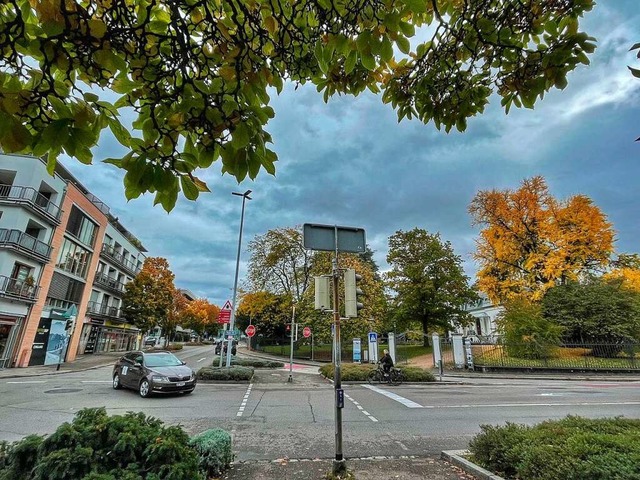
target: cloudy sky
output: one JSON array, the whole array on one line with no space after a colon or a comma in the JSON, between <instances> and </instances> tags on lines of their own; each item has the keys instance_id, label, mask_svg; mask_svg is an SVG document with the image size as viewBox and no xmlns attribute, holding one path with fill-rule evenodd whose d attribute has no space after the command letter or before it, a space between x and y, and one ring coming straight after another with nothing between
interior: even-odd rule
<instances>
[{"instance_id":1,"label":"cloudy sky","mask_svg":"<svg viewBox=\"0 0 640 480\"><path fill-rule=\"evenodd\" d=\"M221 175L219 162L203 175L213 193L201 195L196 203L181 199L170 215L154 204L150 194L127 203L122 184L123 171L99 161L121 153L106 135L95 152L95 165L87 166L67 160L63 162L86 187L100 197L149 250L149 256L166 256L176 276L176 285L220 305L231 298L242 200L230 192L253 189L253 201L247 201L239 281L246 277L247 241L272 229L312 222L363 227L378 263L384 271L388 237L397 231L417 227L442 234L463 258L468 276L475 277L475 266L471 257L477 232L466 210L477 190L517 188L522 179L543 174L555 196L561 198L580 193L588 195L608 215L617 232L617 251L640 252L640 142L633 142L640 134L640 81L632 76L626 67L638 62L628 48L640 40L640 12L637 0L602 1L583 23L585 30L599 40L591 65L571 73L566 90L552 92L532 110L513 110L506 117L495 97L485 114L470 120L467 132L446 134L414 120L397 123L395 112L373 95L334 98L326 105L313 87L289 88L271 101L277 115L267 128L272 134L279 159L275 178L262 171L255 181L246 180L239 186L233 177Z\"/></svg>"}]
</instances>

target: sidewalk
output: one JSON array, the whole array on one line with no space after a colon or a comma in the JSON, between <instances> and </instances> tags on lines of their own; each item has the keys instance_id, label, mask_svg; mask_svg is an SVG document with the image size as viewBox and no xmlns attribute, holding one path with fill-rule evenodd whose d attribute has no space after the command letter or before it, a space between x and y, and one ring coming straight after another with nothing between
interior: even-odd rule
<instances>
[{"instance_id":1,"label":"sidewalk","mask_svg":"<svg viewBox=\"0 0 640 480\"><path fill-rule=\"evenodd\" d=\"M347 468L354 476L355 480L475 480L475 477L439 458L409 456L405 458L369 458L347 459ZM221 479L226 480L324 480L326 474L332 471L332 461L327 459L313 459L295 460L281 459L274 461L259 461L233 464L231 468Z\"/></svg>"},{"instance_id":2,"label":"sidewalk","mask_svg":"<svg viewBox=\"0 0 640 480\"><path fill-rule=\"evenodd\" d=\"M53 374L58 374L78 372L94 369L106 366L112 366L118 358L122 356L124 352L114 352L112 353L94 354L82 355L72 362L68 363L62 363L59 371L56 371L57 365L37 366L22 368L12 368L0 369L0 379L11 378L34 377Z\"/></svg>"}]
</instances>

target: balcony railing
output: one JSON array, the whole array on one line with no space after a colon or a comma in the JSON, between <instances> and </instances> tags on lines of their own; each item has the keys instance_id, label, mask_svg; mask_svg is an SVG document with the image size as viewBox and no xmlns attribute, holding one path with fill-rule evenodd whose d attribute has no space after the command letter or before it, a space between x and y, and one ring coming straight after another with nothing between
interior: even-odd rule
<instances>
[{"instance_id":1,"label":"balcony railing","mask_svg":"<svg viewBox=\"0 0 640 480\"><path fill-rule=\"evenodd\" d=\"M45 263L49 261L51 252L51 246L41 241L30 235L15 229L6 229L2 228L0 231L0 246L14 248L19 251L43 261Z\"/></svg>"},{"instance_id":2,"label":"balcony railing","mask_svg":"<svg viewBox=\"0 0 640 480\"><path fill-rule=\"evenodd\" d=\"M124 291L124 284L109 276L103 273L97 272L95 278L94 282L102 286L118 292L123 293Z\"/></svg>"},{"instance_id":3,"label":"balcony railing","mask_svg":"<svg viewBox=\"0 0 640 480\"><path fill-rule=\"evenodd\" d=\"M89 314L106 317L112 318L116 318L116 319L121 317L119 308L92 301L90 301L87 306L87 310Z\"/></svg>"},{"instance_id":4,"label":"balcony railing","mask_svg":"<svg viewBox=\"0 0 640 480\"><path fill-rule=\"evenodd\" d=\"M30 206L36 211L53 220L56 224L60 223L61 212L60 208L35 189L30 187L7 185L0 185L0 202L24 203Z\"/></svg>"},{"instance_id":5,"label":"balcony railing","mask_svg":"<svg viewBox=\"0 0 640 480\"><path fill-rule=\"evenodd\" d=\"M0 295L6 297L13 298L27 302L32 303L36 300L39 291L39 287L30 284L23 280L4 276L0 276Z\"/></svg>"},{"instance_id":6,"label":"balcony railing","mask_svg":"<svg viewBox=\"0 0 640 480\"><path fill-rule=\"evenodd\" d=\"M101 253L112 259L131 273L135 275L140 272L137 265L131 261L125 260L124 256L115 250L113 246L107 244L103 244Z\"/></svg>"}]
</instances>

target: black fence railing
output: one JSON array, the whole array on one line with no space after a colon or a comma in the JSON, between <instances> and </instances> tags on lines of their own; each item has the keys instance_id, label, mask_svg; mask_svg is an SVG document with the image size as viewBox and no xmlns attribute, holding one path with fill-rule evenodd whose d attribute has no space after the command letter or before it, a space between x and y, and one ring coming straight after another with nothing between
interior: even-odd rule
<instances>
[{"instance_id":1,"label":"black fence railing","mask_svg":"<svg viewBox=\"0 0 640 480\"><path fill-rule=\"evenodd\" d=\"M115 249L112 245L104 244L103 243L101 253L106 256L110 258L134 275L138 274L140 270L137 264L125 259L123 255L117 251Z\"/></svg>"},{"instance_id":2,"label":"black fence railing","mask_svg":"<svg viewBox=\"0 0 640 480\"><path fill-rule=\"evenodd\" d=\"M15 229L6 229L2 228L0 231L0 245L12 247L43 260L48 262L51 252L51 246L22 231Z\"/></svg>"},{"instance_id":3,"label":"black fence railing","mask_svg":"<svg viewBox=\"0 0 640 480\"><path fill-rule=\"evenodd\" d=\"M640 370L640 343L633 342L623 343L597 343L565 344L561 346L547 345L532 342L516 344L512 343L471 345L474 367L497 368L518 368L588 370Z\"/></svg>"},{"instance_id":4,"label":"black fence railing","mask_svg":"<svg viewBox=\"0 0 640 480\"><path fill-rule=\"evenodd\" d=\"M0 295L7 297L15 298L21 300L31 303L34 302L38 295L39 287L31 284L25 280L21 280L16 278L12 278L4 276L0 276Z\"/></svg>"},{"instance_id":5,"label":"black fence railing","mask_svg":"<svg viewBox=\"0 0 640 480\"><path fill-rule=\"evenodd\" d=\"M123 283L103 273L96 273L94 281L97 284L117 292L122 293L124 292L125 287Z\"/></svg>"},{"instance_id":6,"label":"black fence railing","mask_svg":"<svg viewBox=\"0 0 640 480\"><path fill-rule=\"evenodd\" d=\"M8 185L0 185L0 201L8 201L20 203L27 203L36 210L59 223L61 212L60 208L52 202L44 195L31 187Z\"/></svg>"},{"instance_id":7,"label":"black fence railing","mask_svg":"<svg viewBox=\"0 0 640 480\"><path fill-rule=\"evenodd\" d=\"M107 317L116 319L121 317L119 308L92 301L87 303L87 309L88 313L93 315Z\"/></svg>"}]
</instances>

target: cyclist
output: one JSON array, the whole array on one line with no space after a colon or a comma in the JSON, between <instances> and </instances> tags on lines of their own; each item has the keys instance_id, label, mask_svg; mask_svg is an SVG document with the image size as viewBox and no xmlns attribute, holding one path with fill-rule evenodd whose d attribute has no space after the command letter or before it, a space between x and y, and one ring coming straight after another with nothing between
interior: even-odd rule
<instances>
[{"instance_id":1,"label":"cyclist","mask_svg":"<svg viewBox=\"0 0 640 480\"><path fill-rule=\"evenodd\" d=\"M382 365L385 376L388 376L390 372L394 365L393 360L389 354L389 351L385 349L383 353L384 353L379 362Z\"/></svg>"}]
</instances>

